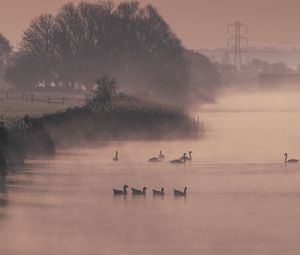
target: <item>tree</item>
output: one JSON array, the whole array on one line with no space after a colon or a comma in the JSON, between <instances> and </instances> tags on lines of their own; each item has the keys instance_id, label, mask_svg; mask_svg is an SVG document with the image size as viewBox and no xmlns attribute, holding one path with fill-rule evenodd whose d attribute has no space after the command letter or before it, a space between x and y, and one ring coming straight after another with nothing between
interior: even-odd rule
<instances>
[{"instance_id":1,"label":"tree","mask_svg":"<svg viewBox=\"0 0 300 255\"><path fill-rule=\"evenodd\" d=\"M294 71L288 67L286 63L280 62L277 63L275 63L271 65L270 72L273 73L291 73Z\"/></svg>"},{"instance_id":2,"label":"tree","mask_svg":"<svg viewBox=\"0 0 300 255\"><path fill-rule=\"evenodd\" d=\"M95 78L101 73L106 73L120 81L120 87L130 93L146 93L164 100L172 101L176 100L189 101L188 95L194 94L192 89L210 89L209 85L205 88L204 81L196 87L191 84L191 67L187 58L181 42L155 8L150 5L142 7L136 2L125 2L115 6L110 2L87 3L83 2L77 5L70 3L63 6L58 13L54 16L48 14L42 15L32 21L29 27L24 33L18 52L13 56L11 64L6 76L12 84L22 86L22 79L26 80L26 86L32 82L32 86L60 87L62 86L75 88L84 87L90 90L93 88ZM213 76L215 69L205 57L199 57L198 62L205 70Z\"/></svg>"},{"instance_id":3,"label":"tree","mask_svg":"<svg viewBox=\"0 0 300 255\"><path fill-rule=\"evenodd\" d=\"M54 81L55 74L56 60L55 49L56 47L54 35L55 28L55 24L53 16L49 14L44 14L32 20L28 29L24 32L21 44L22 59L27 58L29 59L25 62L33 60L35 64L37 64L38 68L35 73L36 79L46 87L50 87L52 82Z\"/></svg>"},{"instance_id":4,"label":"tree","mask_svg":"<svg viewBox=\"0 0 300 255\"><path fill-rule=\"evenodd\" d=\"M4 35L0 33L0 59L3 59L1 58L6 57L11 53L12 49L12 48L9 41L3 36Z\"/></svg>"},{"instance_id":5,"label":"tree","mask_svg":"<svg viewBox=\"0 0 300 255\"><path fill-rule=\"evenodd\" d=\"M108 111L110 111L112 107L113 98L115 97L116 93L116 89L115 84L116 86L116 81L108 76L105 75L100 77L100 78L96 80L96 88L94 92L93 96L89 102L88 101L87 107L93 110Z\"/></svg>"},{"instance_id":6,"label":"tree","mask_svg":"<svg viewBox=\"0 0 300 255\"><path fill-rule=\"evenodd\" d=\"M257 79L260 73L265 73L270 72L271 68L271 64L266 61L259 59L252 59L246 64L242 66L241 70L244 75L251 79Z\"/></svg>"},{"instance_id":7,"label":"tree","mask_svg":"<svg viewBox=\"0 0 300 255\"><path fill-rule=\"evenodd\" d=\"M12 48L10 43L0 32L0 88L4 81L4 74L5 74L8 63L9 58L12 51Z\"/></svg>"}]
</instances>

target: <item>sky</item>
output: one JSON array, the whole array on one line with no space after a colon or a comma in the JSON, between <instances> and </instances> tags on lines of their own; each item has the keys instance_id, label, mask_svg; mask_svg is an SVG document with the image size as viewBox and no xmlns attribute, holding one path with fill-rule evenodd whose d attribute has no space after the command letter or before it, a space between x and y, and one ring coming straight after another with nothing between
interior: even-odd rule
<instances>
[{"instance_id":1,"label":"sky","mask_svg":"<svg viewBox=\"0 0 300 255\"><path fill-rule=\"evenodd\" d=\"M141 5L151 4L155 6L187 48L195 49L208 48L213 48L226 46L227 38L231 36L227 31L227 25L238 20L248 25L248 34L243 35L249 39L249 45L252 46L300 47L300 0L140 0ZM0 32L4 34L15 46L20 40L23 32L28 26L32 18L44 13L50 13L55 14L64 3L71 2L67 0L0 0ZM74 0L73 2L77 3L81 0ZM113 2L118 3L121 1L114 1Z\"/></svg>"}]
</instances>

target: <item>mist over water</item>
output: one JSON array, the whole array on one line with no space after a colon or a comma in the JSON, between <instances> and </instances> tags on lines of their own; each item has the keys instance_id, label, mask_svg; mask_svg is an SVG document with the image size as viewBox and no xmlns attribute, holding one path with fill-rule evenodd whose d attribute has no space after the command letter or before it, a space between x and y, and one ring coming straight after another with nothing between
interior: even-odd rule
<instances>
[{"instance_id":1,"label":"mist over water","mask_svg":"<svg viewBox=\"0 0 300 255\"><path fill-rule=\"evenodd\" d=\"M297 254L300 247L298 240L300 225L299 221L300 177L299 165L284 165L283 153L287 152L292 158L300 158L300 113L299 93L285 93L263 94L255 93L227 95L222 96L215 105L206 105L196 114L206 123L207 131L205 138L197 141L124 142L100 143L96 147L64 151L60 151L54 160L29 161L24 170L9 178L5 183L0 181L0 254L10 255L111 254L214 254L234 255L263 254L282 255ZM146 197L134 198L130 194L125 198L112 196L112 188L122 188L123 184L140 189L144 186L148 188ZM171 165L168 161L176 158L189 150L193 151L193 161L184 165ZM148 164L148 159L158 154L161 149L166 156L166 161L160 164ZM173 187L182 190L187 185L188 194L186 199L173 199ZM165 186L166 196L162 199L152 198L152 188L157 189ZM115 150L119 150L120 162L112 162Z\"/></svg>"}]
</instances>

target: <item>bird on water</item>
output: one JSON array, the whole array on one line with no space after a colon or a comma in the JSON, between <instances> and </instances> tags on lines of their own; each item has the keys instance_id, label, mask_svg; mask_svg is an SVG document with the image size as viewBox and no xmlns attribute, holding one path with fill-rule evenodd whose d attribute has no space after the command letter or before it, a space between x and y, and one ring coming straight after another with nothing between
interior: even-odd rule
<instances>
[{"instance_id":1,"label":"bird on water","mask_svg":"<svg viewBox=\"0 0 300 255\"><path fill-rule=\"evenodd\" d=\"M164 188L162 187L160 191L158 190L153 189L152 192L153 190L153 195L156 196L164 196L165 192L164 194Z\"/></svg>"},{"instance_id":2,"label":"bird on water","mask_svg":"<svg viewBox=\"0 0 300 255\"><path fill-rule=\"evenodd\" d=\"M162 162L164 160L165 156L163 155L161 149L160 152L158 156L159 157L154 157L149 159L148 161L151 162Z\"/></svg>"},{"instance_id":3,"label":"bird on water","mask_svg":"<svg viewBox=\"0 0 300 255\"><path fill-rule=\"evenodd\" d=\"M123 188L123 190L113 189L113 193L115 196L120 195L127 195L128 194L127 190L128 186L126 185L124 185Z\"/></svg>"},{"instance_id":4,"label":"bird on water","mask_svg":"<svg viewBox=\"0 0 300 255\"><path fill-rule=\"evenodd\" d=\"M175 164L185 164L186 162L186 156L187 158L186 153L184 153L182 157L179 159L171 160L170 163Z\"/></svg>"},{"instance_id":5,"label":"bird on water","mask_svg":"<svg viewBox=\"0 0 300 255\"><path fill-rule=\"evenodd\" d=\"M286 153L284 154L285 160L284 159L285 163L298 163L299 161L299 159L291 159L287 160L288 154Z\"/></svg>"},{"instance_id":6,"label":"bird on water","mask_svg":"<svg viewBox=\"0 0 300 255\"><path fill-rule=\"evenodd\" d=\"M185 159L187 161L191 161L192 159L192 151L189 151L189 156L186 156L186 154L181 157L180 159L183 160Z\"/></svg>"},{"instance_id":7,"label":"bird on water","mask_svg":"<svg viewBox=\"0 0 300 255\"><path fill-rule=\"evenodd\" d=\"M183 192L178 190L174 189L174 196L186 196L187 192L187 187L185 187Z\"/></svg>"},{"instance_id":8,"label":"bird on water","mask_svg":"<svg viewBox=\"0 0 300 255\"><path fill-rule=\"evenodd\" d=\"M139 190L134 188L131 188L132 192L132 195L146 195L146 189L148 188L144 187L143 186L143 190Z\"/></svg>"},{"instance_id":9,"label":"bird on water","mask_svg":"<svg viewBox=\"0 0 300 255\"><path fill-rule=\"evenodd\" d=\"M118 151L115 152L115 157L113 157L113 161L118 161L119 160L118 155Z\"/></svg>"}]
</instances>

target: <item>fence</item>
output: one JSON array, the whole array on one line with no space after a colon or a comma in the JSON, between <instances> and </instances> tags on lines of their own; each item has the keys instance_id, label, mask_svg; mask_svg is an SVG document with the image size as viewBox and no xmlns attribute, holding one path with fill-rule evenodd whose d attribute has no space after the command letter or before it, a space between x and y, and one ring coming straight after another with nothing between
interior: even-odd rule
<instances>
[{"instance_id":1,"label":"fence","mask_svg":"<svg viewBox=\"0 0 300 255\"><path fill-rule=\"evenodd\" d=\"M74 96L66 94L62 96L57 96L51 95L48 93L29 93L7 92L3 92L5 93L0 93L0 101L10 100L11 101L18 101L32 103L40 103L51 104L72 105L83 105L87 100L87 94L79 94L78 96Z\"/></svg>"}]
</instances>

